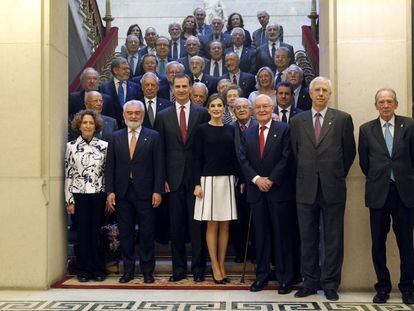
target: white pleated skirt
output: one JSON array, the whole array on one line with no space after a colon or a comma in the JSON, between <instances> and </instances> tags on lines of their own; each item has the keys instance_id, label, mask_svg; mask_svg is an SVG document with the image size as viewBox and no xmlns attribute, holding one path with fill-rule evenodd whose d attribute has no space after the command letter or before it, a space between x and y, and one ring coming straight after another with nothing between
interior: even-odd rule
<instances>
[{"instance_id":1,"label":"white pleated skirt","mask_svg":"<svg viewBox=\"0 0 414 311\"><path fill-rule=\"evenodd\" d=\"M194 219L201 221L228 221L237 219L237 213L235 195L235 177L232 175L228 176L201 176L201 186L203 193L203 198L196 197L194 213Z\"/></svg>"}]
</instances>

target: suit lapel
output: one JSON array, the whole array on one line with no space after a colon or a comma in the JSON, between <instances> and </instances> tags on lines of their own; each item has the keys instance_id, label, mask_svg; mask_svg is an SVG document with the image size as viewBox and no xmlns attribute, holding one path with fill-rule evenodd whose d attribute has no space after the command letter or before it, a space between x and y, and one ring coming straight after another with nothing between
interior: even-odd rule
<instances>
[{"instance_id":1,"label":"suit lapel","mask_svg":"<svg viewBox=\"0 0 414 311\"><path fill-rule=\"evenodd\" d=\"M329 131L333 125L335 117L331 109L330 111L329 107L325 115L325 119L323 120L323 124L321 130L320 137L318 145L320 144Z\"/></svg>"},{"instance_id":2,"label":"suit lapel","mask_svg":"<svg viewBox=\"0 0 414 311\"><path fill-rule=\"evenodd\" d=\"M139 135L138 139L133 155L132 160L137 160L137 157L141 155L142 155L142 150L148 139L146 135L146 131L144 127L141 127L141 131Z\"/></svg>"},{"instance_id":3,"label":"suit lapel","mask_svg":"<svg viewBox=\"0 0 414 311\"><path fill-rule=\"evenodd\" d=\"M176 108L176 104L174 103L170 112L170 118L172 125L175 129L175 131L174 131L177 135L177 140L178 138L179 142L183 143L182 141L180 129L177 116Z\"/></svg>"},{"instance_id":4,"label":"suit lapel","mask_svg":"<svg viewBox=\"0 0 414 311\"><path fill-rule=\"evenodd\" d=\"M402 119L397 116L395 116L395 124L393 142L393 146L392 155L394 155L399 144L399 143L402 139L405 129L404 123Z\"/></svg>"},{"instance_id":5,"label":"suit lapel","mask_svg":"<svg viewBox=\"0 0 414 311\"><path fill-rule=\"evenodd\" d=\"M271 142L273 139L277 137L276 132L276 126L274 125L274 121L272 121L270 126L266 140L262 159L264 159L269 152L273 144Z\"/></svg>"},{"instance_id":6,"label":"suit lapel","mask_svg":"<svg viewBox=\"0 0 414 311\"><path fill-rule=\"evenodd\" d=\"M259 126L258 124L254 126L253 125L254 129L251 135L253 135L253 140L252 138L253 143L253 147L254 155L259 163L261 160L259 144ZM246 139L247 141L249 140L247 139Z\"/></svg>"},{"instance_id":7,"label":"suit lapel","mask_svg":"<svg viewBox=\"0 0 414 311\"><path fill-rule=\"evenodd\" d=\"M384 150L385 153L389 156L388 148L387 148L384 136L379 118L373 123L372 130L373 135L377 140L378 142ZM394 139L395 142L395 137ZM395 136L395 132L394 135Z\"/></svg>"},{"instance_id":8,"label":"suit lapel","mask_svg":"<svg viewBox=\"0 0 414 311\"><path fill-rule=\"evenodd\" d=\"M303 122L303 125L305 129L305 133L307 134L314 145L316 148L316 141L314 133L313 121L312 112L310 109L308 112L304 113L302 118Z\"/></svg>"},{"instance_id":9,"label":"suit lapel","mask_svg":"<svg viewBox=\"0 0 414 311\"><path fill-rule=\"evenodd\" d=\"M200 113L195 109L194 108L192 104L190 104L189 118L188 123L186 136L186 140L187 142L189 138L193 129L194 129L198 117L198 113Z\"/></svg>"}]
</instances>

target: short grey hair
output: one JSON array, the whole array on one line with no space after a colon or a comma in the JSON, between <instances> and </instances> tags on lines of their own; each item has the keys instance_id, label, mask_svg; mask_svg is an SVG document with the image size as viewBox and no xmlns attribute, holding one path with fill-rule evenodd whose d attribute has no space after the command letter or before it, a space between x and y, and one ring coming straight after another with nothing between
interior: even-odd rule
<instances>
[{"instance_id":1,"label":"short grey hair","mask_svg":"<svg viewBox=\"0 0 414 311\"><path fill-rule=\"evenodd\" d=\"M181 70L181 72L184 72L185 68L183 64L182 64L177 61L171 61L167 63L165 68L166 72L168 71L170 66L178 66Z\"/></svg>"},{"instance_id":2,"label":"short grey hair","mask_svg":"<svg viewBox=\"0 0 414 311\"><path fill-rule=\"evenodd\" d=\"M123 111L124 111L130 106L135 105L139 106L141 110L145 113L145 107L143 103L141 102L143 101L135 100L130 100L125 103L123 107Z\"/></svg>"},{"instance_id":3,"label":"short grey hair","mask_svg":"<svg viewBox=\"0 0 414 311\"><path fill-rule=\"evenodd\" d=\"M330 92L332 92L332 81L327 78L322 76L318 76L311 81L309 85L309 90L312 91L315 84L320 82L322 83L326 83L328 86Z\"/></svg>"},{"instance_id":4,"label":"short grey hair","mask_svg":"<svg viewBox=\"0 0 414 311\"><path fill-rule=\"evenodd\" d=\"M80 76L80 80L82 81L87 72L91 71L95 72L98 76L99 78L99 72L95 69L92 67L89 67L85 68L82 72Z\"/></svg>"},{"instance_id":5,"label":"short grey hair","mask_svg":"<svg viewBox=\"0 0 414 311\"><path fill-rule=\"evenodd\" d=\"M145 72L147 73L143 74L142 78L140 80L141 85L143 84L146 78L154 78L157 84L159 85L159 77L158 79L157 75L152 72Z\"/></svg>"},{"instance_id":6,"label":"short grey hair","mask_svg":"<svg viewBox=\"0 0 414 311\"><path fill-rule=\"evenodd\" d=\"M205 92L207 96L208 94L208 89L206 85L204 83L200 82L195 82L194 84L193 82L192 88L193 90L197 88L202 88Z\"/></svg>"},{"instance_id":7,"label":"short grey hair","mask_svg":"<svg viewBox=\"0 0 414 311\"><path fill-rule=\"evenodd\" d=\"M240 104L247 103L247 104L251 110L253 107L252 102L248 99L243 97L239 97L237 98L236 98L234 103L233 110L234 111L236 107L236 105L240 103Z\"/></svg>"},{"instance_id":8,"label":"short grey hair","mask_svg":"<svg viewBox=\"0 0 414 311\"><path fill-rule=\"evenodd\" d=\"M274 103L270 96L269 96L265 94L261 94L257 96L254 101L252 107L255 108L257 100L261 98L266 98L269 104L273 106L274 106Z\"/></svg>"},{"instance_id":9,"label":"short grey hair","mask_svg":"<svg viewBox=\"0 0 414 311\"><path fill-rule=\"evenodd\" d=\"M297 72L301 74L301 76L303 76L303 72L302 68L295 64L291 64L286 70L286 74L287 74L292 71L293 71Z\"/></svg>"}]
</instances>

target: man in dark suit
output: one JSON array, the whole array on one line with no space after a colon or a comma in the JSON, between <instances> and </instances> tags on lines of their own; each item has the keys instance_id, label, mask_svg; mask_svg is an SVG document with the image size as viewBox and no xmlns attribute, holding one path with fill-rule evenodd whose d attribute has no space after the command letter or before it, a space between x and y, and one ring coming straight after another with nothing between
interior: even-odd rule
<instances>
[{"instance_id":1,"label":"man in dark suit","mask_svg":"<svg viewBox=\"0 0 414 311\"><path fill-rule=\"evenodd\" d=\"M239 66L240 62L238 55L234 52L231 52L225 55L225 62L228 73L222 76L222 78L231 80L230 81L234 84L240 87L243 91L243 95L247 98L251 92L255 91L255 85L256 83L255 76L249 73L244 72L240 70Z\"/></svg>"},{"instance_id":2,"label":"man in dark suit","mask_svg":"<svg viewBox=\"0 0 414 311\"><path fill-rule=\"evenodd\" d=\"M158 96L162 98L166 99L173 103L175 102L175 96L172 91L172 83L174 78L177 73L184 72L184 65L176 61L172 61L167 64L166 69L166 81L161 80L160 83L160 89L158 93Z\"/></svg>"},{"instance_id":3,"label":"man in dark suit","mask_svg":"<svg viewBox=\"0 0 414 311\"><path fill-rule=\"evenodd\" d=\"M280 121L286 123L290 123L291 118L298 113L303 111L298 108L292 106L293 90L293 86L288 82L280 82L276 87L276 98L277 104L275 108L274 112L279 115Z\"/></svg>"},{"instance_id":4,"label":"man in dark suit","mask_svg":"<svg viewBox=\"0 0 414 311\"><path fill-rule=\"evenodd\" d=\"M141 81L144 74L148 72L152 72L152 73L156 74L159 80L160 86L163 85L167 84L167 80L166 76L158 74L157 70L158 64L159 66L158 59L155 55L148 54L143 56L141 64L140 64L142 75L132 78L131 81L138 85L140 94L138 95L142 96L141 85Z\"/></svg>"},{"instance_id":5,"label":"man in dark suit","mask_svg":"<svg viewBox=\"0 0 414 311\"><path fill-rule=\"evenodd\" d=\"M99 84L99 73L95 69L90 67L85 68L80 77L80 79L82 90L70 93L69 96L68 106L69 120L71 120L75 114L81 110L85 109L85 95L87 92L94 91L98 90ZM108 115L107 107L108 107L112 104L110 96L101 93L103 101L103 114Z\"/></svg>"},{"instance_id":6,"label":"man in dark suit","mask_svg":"<svg viewBox=\"0 0 414 311\"><path fill-rule=\"evenodd\" d=\"M257 268L256 273L256 279L250 287L250 291L260 291L267 285L272 252L276 262L276 275L280 286L278 290L279 294L287 294L291 292L291 286L294 282L293 255L293 248L291 228L293 217L289 203L294 197L292 173L290 162L291 151L289 126L285 123L272 121L272 115L274 107L273 102L268 95L261 94L256 98L253 108L256 118L259 124L246 130L243 136L240 149L240 160L247 184L247 200L251 208L255 231Z\"/></svg>"},{"instance_id":7,"label":"man in dark suit","mask_svg":"<svg viewBox=\"0 0 414 311\"><path fill-rule=\"evenodd\" d=\"M218 78L227 73L227 69L225 65L224 56L224 51L222 43L219 41L212 41L209 46L209 54L211 58L212 59L206 59L204 73L208 74L218 79Z\"/></svg>"},{"instance_id":8,"label":"man in dark suit","mask_svg":"<svg viewBox=\"0 0 414 311\"><path fill-rule=\"evenodd\" d=\"M182 39L181 36L181 25L178 23L174 22L169 25L168 31L169 33L171 38L170 43L170 52L168 56L170 59L174 60L178 60L178 59L186 56L187 54L186 47L185 49L185 44L186 40Z\"/></svg>"},{"instance_id":9,"label":"man in dark suit","mask_svg":"<svg viewBox=\"0 0 414 311\"><path fill-rule=\"evenodd\" d=\"M224 25L223 19L217 16L212 19L211 23L212 29L212 33L204 36L200 37L202 47L207 58L210 58L209 51L209 47L211 42L214 41L220 41L225 49L231 46L231 38L229 34L226 34L222 32Z\"/></svg>"},{"instance_id":10,"label":"man in dark suit","mask_svg":"<svg viewBox=\"0 0 414 311\"><path fill-rule=\"evenodd\" d=\"M146 44L147 45L143 48L139 50L140 57L141 57L147 54L156 55L155 43L158 36L157 30L153 27L149 27L145 30L145 34L144 36Z\"/></svg>"},{"instance_id":11,"label":"man in dark suit","mask_svg":"<svg viewBox=\"0 0 414 311\"><path fill-rule=\"evenodd\" d=\"M256 55L256 72L262 67L267 66L271 68L275 73L276 67L274 61L274 56L276 49L280 47L284 47L288 48L289 52L289 58L292 63L295 60L294 55L294 51L292 46L288 44L281 41L280 38L280 25L275 23L267 24L266 31L266 36L268 40L268 43L262 45L257 48Z\"/></svg>"},{"instance_id":12,"label":"man in dark suit","mask_svg":"<svg viewBox=\"0 0 414 311\"><path fill-rule=\"evenodd\" d=\"M169 41L167 37L161 36L157 38L156 43L156 55L158 63L156 70L159 76L165 76L166 72L166 65L168 62L174 60L168 57L170 51L169 48Z\"/></svg>"},{"instance_id":13,"label":"man in dark suit","mask_svg":"<svg viewBox=\"0 0 414 311\"><path fill-rule=\"evenodd\" d=\"M196 105L203 107L207 106L206 105L209 90L205 84L201 82L194 82L192 88L191 94L190 97L192 102Z\"/></svg>"},{"instance_id":14,"label":"man in dark suit","mask_svg":"<svg viewBox=\"0 0 414 311\"><path fill-rule=\"evenodd\" d=\"M113 77L113 79L103 83L99 86L99 91L110 96L112 104L107 110L107 115L112 117L116 119L118 124L118 128L122 128L126 126L125 125L123 115L123 107L124 103L130 100L140 98L140 90L138 89L138 85L128 80L130 72L128 62L125 58L119 57L113 59L111 63L111 70Z\"/></svg>"},{"instance_id":15,"label":"man in dark suit","mask_svg":"<svg viewBox=\"0 0 414 311\"><path fill-rule=\"evenodd\" d=\"M205 23L206 13L204 9L200 8L196 8L193 13L193 15L196 19L197 23L197 35L200 36L206 36L211 34L212 32L212 26Z\"/></svg>"},{"instance_id":16,"label":"man in dark suit","mask_svg":"<svg viewBox=\"0 0 414 311\"><path fill-rule=\"evenodd\" d=\"M158 97L157 94L159 90L159 80L155 73L148 72L143 75L142 80L141 86L143 94L143 97L138 100L144 103L145 109L145 116L143 122L143 126L153 129L154 127L154 123L159 112L167 107L171 106L171 102L165 99Z\"/></svg>"},{"instance_id":17,"label":"man in dark suit","mask_svg":"<svg viewBox=\"0 0 414 311\"><path fill-rule=\"evenodd\" d=\"M309 90L304 86L303 81L303 72L301 68L295 64L291 64L286 71L286 81L290 82L293 86L294 90L294 96L292 100L292 106L293 106L302 110L307 110L311 109L312 101L309 95Z\"/></svg>"},{"instance_id":18,"label":"man in dark suit","mask_svg":"<svg viewBox=\"0 0 414 311\"><path fill-rule=\"evenodd\" d=\"M239 66L242 71L249 73L255 73L256 68L255 59L255 50L244 46L245 33L243 29L244 28L236 27L231 31L232 46L226 49L225 52L226 55L231 52L235 52L238 56L240 60L240 64Z\"/></svg>"},{"instance_id":19,"label":"man in dark suit","mask_svg":"<svg viewBox=\"0 0 414 311\"><path fill-rule=\"evenodd\" d=\"M186 41L185 45L187 53L187 55L186 56L179 59L178 58L178 62L184 65L184 73L189 74L190 74L189 62L191 57L196 55L201 56L200 49L201 46L199 38L194 36L189 36Z\"/></svg>"},{"instance_id":20,"label":"man in dark suit","mask_svg":"<svg viewBox=\"0 0 414 311\"><path fill-rule=\"evenodd\" d=\"M285 47L280 47L276 49L274 56L274 63L276 68L275 73L275 86L279 84L281 82L286 81L286 75L287 67L288 69L290 63L289 50Z\"/></svg>"},{"instance_id":21,"label":"man in dark suit","mask_svg":"<svg viewBox=\"0 0 414 311\"><path fill-rule=\"evenodd\" d=\"M188 230L191 242L192 258L191 268L195 282L203 282L206 262L205 245L205 235L202 222L194 220L194 210L195 198L193 194L194 187L193 168L193 157L194 132L197 125L207 122L210 118L207 110L191 103L190 98L191 86L189 77L182 73L177 73L173 81L173 89L176 99L175 105L167 108L160 112L155 123L155 127L160 134L163 144L166 163L166 192L170 194L168 198L171 227L171 239L173 271L170 281L175 283L187 277L187 260L185 244L186 240L186 229Z\"/></svg>"},{"instance_id":22,"label":"man in dark suit","mask_svg":"<svg viewBox=\"0 0 414 311\"><path fill-rule=\"evenodd\" d=\"M316 293L319 286L325 291L325 295L328 300L339 300L337 292L340 283L343 258L343 245L344 216L346 197L346 177L355 157L356 151L353 130L353 124L351 116L345 112L327 107L331 93L331 81L323 77L317 77L310 84L310 95L312 99L312 109L298 114L290 120L292 136L292 146L297 168L296 181L296 199L301 241L301 268L304 281L301 289L295 293L295 297L305 297ZM323 267L319 267L319 221L322 212L325 256Z\"/></svg>"},{"instance_id":23,"label":"man in dark suit","mask_svg":"<svg viewBox=\"0 0 414 311\"><path fill-rule=\"evenodd\" d=\"M252 37L252 48L256 48L262 45L267 43L268 41L266 37L266 27L269 22L270 17L267 11L259 11L257 14L257 18L261 26L261 27L253 32Z\"/></svg>"},{"instance_id":24,"label":"man in dark suit","mask_svg":"<svg viewBox=\"0 0 414 311\"><path fill-rule=\"evenodd\" d=\"M414 304L414 298L413 292L414 266L413 232L414 208L414 122L411 118L395 115L395 111L398 106L397 96L393 89L384 88L377 91L375 98L375 106L379 113L379 118L366 123L360 127L359 144L358 148L361 168L366 178L365 202L370 212L371 237L372 241L372 257L377 279L375 286L377 292L373 299L373 303L384 303L388 300L392 285L389 271L386 264L386 241L392 218L392 227L395 234L400 256L400 280L398 286L402 294L402 302L406 304Z\"/></svg>"},{"instance_id":25,"label":"man in dark suit","mask_svg":"<svg viewBox=\"0 0 414 311\"><path fill-rule=\"evenodd\" d=\"M201 82L205 84L208 89L208 95L210 95L216 92L217 83L218 79L210 75L203 72L205 67L205 59L199 56L193 56L190 60L190 68L191 76L190 74L191 83L197 82Z\"/></svg>"},{"instance_id":26,"label":"man in dark suit","mask_svg":"<svg viewBox=\"0 0 414 311\"><path fill-rule=\"evenodd\" d=\"M134 278L135 264L135 224L137 218L139 229L139 242L140 268L143 274L145 284L154 282L153 272L155 267L154 246L154 209L161 204L161 194L164 189L164 161L159 134L142 126L145 110L143 103L134 99L124 104L125 128L114 133L109 143L105 174L107 197L107 210L112 213L116 208L119 229L119 233L124 269L124 275L119 279L119 283L127 283Z\"/></svg>"},{"instance_id":27,"label":"man in dark suit","mask_svg":"<svg viewBox=\"0 0 414 311\"><path fill-rule=\"evenodd\" d=\"M125 45L126 49L125 53L121 53L121 56L128 60L130 68L130 76L131 78L137 76L141 74L140 64L142 55L140 55L138 51L140 46L140 42L138 37L132 34L131 34L127 36Z\"/></svg>"},{"instance_id":28,"label":"man in dark suit","mask_svg":"<svg viewBox=\"0 0 414 311\"><path fill-rule=\"evenodd\" d=\"M235 250L235 262L243 262L244 255L246 244L248 227L249 215L250 210L247 201L245 189L241 188L241 183L237 180L235 193L236 195L237 211L238 219L230 223L230 238ZM243 133L246 129L259 124L252 116L252 104L247 98L240 97L235 100L233 110L237 120L230 123L235 129L235 134L234 143L237 155L240 160L240 144ZM250 237L248 252L248 256L251 260L255 258L254 249L254 238L252 233ZM251 231L253 233L252 228Z\"/></svg>"}]
</instances>

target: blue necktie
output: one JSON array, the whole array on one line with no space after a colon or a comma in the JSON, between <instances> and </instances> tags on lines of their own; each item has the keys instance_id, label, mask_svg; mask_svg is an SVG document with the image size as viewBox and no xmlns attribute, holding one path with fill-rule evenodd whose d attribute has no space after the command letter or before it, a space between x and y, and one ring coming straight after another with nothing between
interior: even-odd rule
<instances>
[{"instance_id":1,"label":"blue necktie","mask_svg":"<svg viewBox=\"0 0 414 311\"><path fill-rule=\"evenodd\" d=\"M219 65L217 61L214 63L213 75L214 77L218 77L220 76L219 69Z\"/></svg>"},{"instance_id":2,"label":"blue necktie","mask_svg":"<svg viewBox=\"0 0 414 311\"><path fill-rule=\"evenodd\" d=\"M384 136L386 144L390 157L392 156L393 144L393 138L391 134L391 132L389 128L392 125L388 122L386 122L384 126L385 126ZM395 181L393 170L391 170L390 180Z\"/></svg>"},{"instance_id":3,"label":"blue necktie","mask_svg":"<svg viewBox=\"0 0 414 311\"><path fill-rule=\"evenodd\" d=\"M122 107L124 106L125 100L124 94L124 90L122 86L123 85L123 81L119 81L118 88L118 99L119 103L121 106Z\"/></svg>"}]
</instances>

